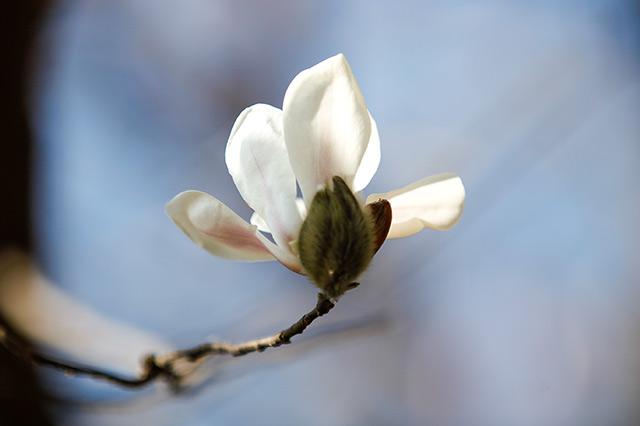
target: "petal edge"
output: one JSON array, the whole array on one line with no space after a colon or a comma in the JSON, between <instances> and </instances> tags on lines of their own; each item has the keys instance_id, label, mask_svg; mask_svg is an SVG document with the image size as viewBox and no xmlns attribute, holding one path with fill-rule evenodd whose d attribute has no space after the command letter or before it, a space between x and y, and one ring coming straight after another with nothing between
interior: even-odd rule
<instances>
[{"instance_id":1,"label":"petal edge","mask_svg":"<svg viewBox=\"0 0 640 426\"><path fill-rule=\"evenodd\" d=\"M250 261L276 260L274 257L257 235L257 228L247 223L228 207L211 195L198 191L189 190L176 195L166 206L166 212L180 229L194 242L212 254L223 258Z\"/></svg>"},{"instance_id":2,"label":"petal edge","mask_svg":"<svg viewBox=\"0 0 640 426\"><path fill-rule=\"evenodd\" d=\"M399 238L409 236L418 232L426 227L436 230L448 230L458 222L464 208L465 190L461 178L453 174L445 173L420 180L403 188L382 194L372 194L367 199L367 204L384 198L390 202L392 210L392 224L387 238Z\"/></svg>"},{"instance_id":3,"label":"petal edge","mask_svg":"<svg viewBox=\"0 0 640 426\"><path fill-rule=\"evenodd\" d=\"M378 169L381 158L380 139L377 124L373 117L369 112L371 131L368 143L359 166L356 173L353 184L353 188L355 192L361 192L370 182Z\"/></svg>"}]
</instances>

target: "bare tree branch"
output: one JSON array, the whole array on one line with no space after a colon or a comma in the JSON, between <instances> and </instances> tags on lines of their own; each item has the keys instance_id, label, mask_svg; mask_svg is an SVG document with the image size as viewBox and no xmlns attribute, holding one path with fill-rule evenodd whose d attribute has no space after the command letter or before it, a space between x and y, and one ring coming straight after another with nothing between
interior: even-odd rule
<instances>
[{"instance_id":1,"label":"bare tree branch","mask_svg":"<svg viewBox=\"0 0 640 426\"><path fill-rule=\"evenodd\" d=\"M207 357L217 355L228 355L236 357L255 352L261 352L269 348L282 346L290 343L292 338L303 333L308 326L318 318L326 314L335 306L335 302L320 293L314 308L289 327L274 335L238 344L219 342L208 342L193 347L159 355L150 355L144 360L142 371L137 377L127 377L101 369L62 360L40 353L8 329L0 327L0 343L16 354L30 360L34 363L62 371L66 374L84 376L107 381L117 385L129 388L141 388L159 379L166 380L173 388L180 388L182 381ZM354 283L352 288L358 284Z\"/></svg>"}]
</instances>

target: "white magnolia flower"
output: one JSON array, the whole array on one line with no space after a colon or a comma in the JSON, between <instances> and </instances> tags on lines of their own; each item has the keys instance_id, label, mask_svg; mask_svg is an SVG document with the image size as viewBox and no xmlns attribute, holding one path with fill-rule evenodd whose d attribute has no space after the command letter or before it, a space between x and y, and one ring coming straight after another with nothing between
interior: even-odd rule
<instances>
[{"instance_id":1,"label":"white magnolia flower","mask_svg":"<svg viewBox=\"0 0 640 426\"><path fill-rule=\"evenodd\" d=\"M326 283L322 283L315 268L324 268L328 277L333 277L346 267L358 269L340 276L339 280L353 280L364 269L384 238L397 238L411 235L425 228L447 230L457 222L462 212L465 194L461 179L455 175L443 174L424 179L398 190L369 196L364 204L357 195L371 180L380 163L380 142L376 124L369 112L346 58L339 54L299 73L290 84L285 94L282 110L265 104L256 104L244 110L237 119L231 131L226 150L227 167L242 197L254 211L249 224L220 201L208 194L197 191L183 191L167 204L167 212L176 224L195 242L214 255L226 258L249 261L277 260L293 271L307 275L327 293ZM368 259L359 259L353 250L367 251ZM333 250L333 259L316 259L309 256L322 257ZM327 291L337 296L343 292L343 288ZM304 198L297 199L297 183ZM365 248L357 247L360 241L366 241Z\"/></svg>"}]
</instances>

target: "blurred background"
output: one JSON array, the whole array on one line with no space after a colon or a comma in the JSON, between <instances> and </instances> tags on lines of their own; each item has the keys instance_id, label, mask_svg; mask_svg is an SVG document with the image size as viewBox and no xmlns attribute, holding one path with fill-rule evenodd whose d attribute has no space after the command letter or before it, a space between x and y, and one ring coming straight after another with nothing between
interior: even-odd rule
<instances>
[{"instance_id":1,"label":"blurred background","mask_svg":"<svg viewBox=\"0 0 640 426\"><path fill-rule=\"evenodd\" d=\"M29 248L46 280L93 311L180 347L211 338L241 342L284 328L314 304L314 287L276 263L245 264L213 258L186 238L163 213L164 204L182 189L199 189L215 195L248 220L249 214L226 169L223 150L234 119L245 106L260 102L280 107L286 86L299 71L341 51L347 56L378 126L382 143L381 167L366 192L385 192L438 172L454 172L464 179L468 198L462 220L451 232L425 231L411 238L386 242L359 287L293 345L244 358L211 362L207 381L176 397L161 388L132 392L39 369L40 384L21 378L13 383L33 383L31 391L21 394L5 379L11 398L36 404L41 393L51 421L66 425L210 425L214 424L343 425L636 425L640 423L640 224L640 3L630 0L349 2L192 0L68 0L28 3L5 29L5 136L3 162L3 243ZM108 344L122 353L133 350L115 336ZM73 353L79 358L93 349L79 342Z\"/></svg>"}]
</instances>

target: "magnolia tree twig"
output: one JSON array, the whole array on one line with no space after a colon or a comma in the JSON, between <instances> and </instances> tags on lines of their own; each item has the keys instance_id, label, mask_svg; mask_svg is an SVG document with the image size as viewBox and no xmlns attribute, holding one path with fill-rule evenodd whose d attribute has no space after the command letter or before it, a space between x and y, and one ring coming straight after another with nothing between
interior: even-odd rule
<instances>
[{"instance_id":1,"label":"magnolia tree twig","mask_svg":"<svg viewBox=\"0 0 640 426\"><path fill-rule=\"evenodd\" d=\"M269 348L285 345L290 343L293 337L303 333L308 326L318 318L328 313L335 306L335 302L320 292L314 308L290 326L274 335L237 344L218 342L210 342L164 354L147 356L144 361L142 371L137 377L126 377L105 370L56 359L38 352L7 330L0 328L0 343L17 355L31 360L37 364L57 369L67 374L83 376L104 380L114 384L129 388L141 388L159 379L166 380L173 388L180 388L183 380L194 370L182 368L186 365L192 367L207 357L217 355L228 355L236 357L255 352L261 352ZM352 288L358 284L354 283Z\"/></svg>"}]
</instances>

